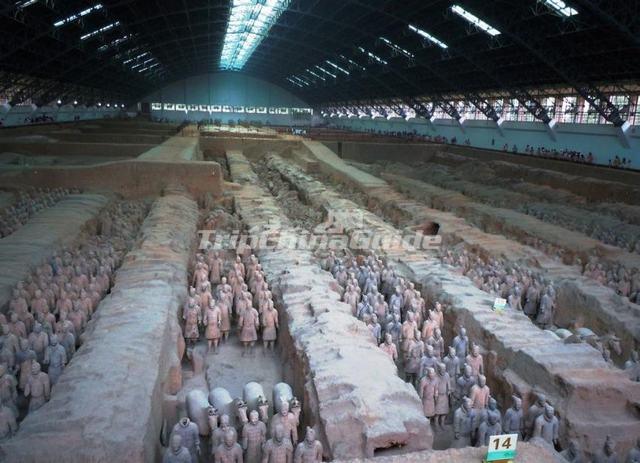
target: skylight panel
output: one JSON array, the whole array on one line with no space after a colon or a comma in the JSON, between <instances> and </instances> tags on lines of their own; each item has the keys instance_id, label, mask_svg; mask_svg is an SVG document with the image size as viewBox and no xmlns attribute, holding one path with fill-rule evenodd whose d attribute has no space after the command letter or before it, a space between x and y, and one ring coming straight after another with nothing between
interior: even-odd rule
<instances>
[{"instance_id":1,"label":"skylight panel","mask_svg":"<svg viewBox=\"0 0 640 463\"><path fill-rule=\"evenodd\" d=\"M401 54L410 59L414 59L414 54L413 54L405 49L392 42L384 37L380 37L380 41L381 40L390 48L400 54Z\"/></svg>"},{"instance_id":2,"label":"skylight panel","mask_svg":"<svg viewBox=\"0 0 640 463\"><path fill-rule=\"evenodd\" d=\"M65 18L54 23L54 27L60 27L66 24L70 23L74 21L95 11L101 10L103 7L103 5L99 3L95 5Z\"/></svg>"},{"instance_id":3,"label":"skylight panel","mask_svg":"<svg viewBox=\"0 0 640 463\"><path fill-rule=\"evenodd\" d=\"M132 58L128 59L123 62L123 64L127 64L131 62L139 59L149 54L149 52L144 52Z\"/></svg>"},{"instance_id":4,"label":"skylight panel","mask_svg":"<svg viewBox=\"0 0 640 463\"><path fill-rule=\"evenodd\" d=\"M424 38L425 38L441 48L446 49L448 48L448 45L438 39L425 31L419 28L412 25L408 25L409 29Z\"/></svg>"},{"instance_id":5,"label":"skylight panel","mask_svg":"<svg viewBox=\"0 0 640 463\"><path fill-rule=\"evenodd\" d=\"M345 74L346 75L350 75L350 73L349 72L338 65L329 60L324 61L335 69Z\"/></svg>"},{"instance_id":6,"label":"skylight panel","mask_svg":"<svg viewBox=\"0 0 640 463\"><path fill-rule=\"evenodd\" d=\"M565 2L562 0L542 0L542 3L557 13L561 15L566 17L570 17L578 14L577 10L571 7Z\"/></svg>"},{"instance_id":7,"label":"skylight panel","mask_svg":"<svg viewBox=\"0 0 640 463\"><path fill-rule=\"evenodd\" d=\"M294 75L290 77L294 78L293 79L306 86L309 86L310 84L309 82L302 78L295 75Z\"/></svg>"},{"instance_id":8,"label":"skylight panel","mask_svg":"<svg viewBox=\"0 0 640 463\"><path fill-rule=\"evenodd\" d=\"M83 35L80 39L82 40L86 40L95 36L103 32L105 32L115 27L120 25L120 24L119 20L115 22L107 25L101 28L87 34Z\"/></svg>"},{"instance_id":9,"label":"skylight panel","mask_svg":"<svg viewBox=\"0 0 640 463\"><path fill-rule=\"evenodd\" d=\"M230 70L241 70L256 48L267 35L273 25L288 6L291 0L233 0L224 41L222 53L220 59L220 68Z\"/></svg>"},{"instance_id":10,"label":"skylight panel","mask_svg":"<svg viewBox=\"0 0 640 463\"><path fill-rule=\"evenodd\" d=\"M344 56L345 55L339 55L340 57L341 58L355 67L363 71L367 70L366 69L365 67Z\"/></svg>"},{"instance_id":11,"label":"skylight panel","mask_svg":"<svg viewBox=\"0 0 640 463\"><path fill-rule=\"evenodd\" d=\"M388 65L387 61L368 51L361 47L358 47L358 50L362 53L366 55L373 60L379 64Z\"/></svg>"},{"instance_id":12,"label":"skylight panel","mask_svg":"<svg viewBox=\"0 0 640 463\"><path fill-rule=\"evenodd\" d=\"M38 2L40 0L22 0L24 1L19 1L15 3L16 8L22 9L30 6Z\"/></svg>"},{"instance_id":13,"label":"skylight panel","mask_svg":"<svg viewBox=\"0 0 640 463\"><path fill-rule=\"evenodd\" d=\"M301 88L303 88L303 85L302 85L296 81L291 78L287 77L286 80L287 80L291 83Z\"/></svg>"},{"instance_id":14,"label":"skylight panel","mask_svg":"<svg viewBox=\"0 0 640 463\"><path fill-rule=\"evenodd\" d=\"M143 69L138 70L139 73L145 72L154 68L160 65L158 64L160 63L155 63L148 66L143 68Z\"/></svg>"},{"instance_id":15,"label":"skylight panel","mask_svg":"<svg viewBox=\"0 0 640 463\"><path fill-rule=\"evenodd\" d=\"M326 70L320 66L319 65L315 65L314 67L319 70L325 74L330 76L334 78L337 78L337 75L330 72Z\"/></svg>"},{"instance_id":16,"label":"skylight panel","mask_svg":"<svg viewBox=\"0 0 640 463\"><path fill-rule=\"evenodd\" d=\"M155 58L153 57L144 61L131 66L131 69L135 69L141 66L143 66L143 67L149 63L155 60Z\"/></svg>"},{"instance_id":17,"label":"skylight panel","mask_svg":"<svg viewBox=\"0 0 640 463\"><path fill-rule=\"evenodd\" d=\"M457 4L456 4L451 7L452 11L470 23L488 34L492 36L496 36L502 33L481 19L466 10Z\"/></svg>"},{"instance_id":18,"label":"skylight panel","mask_svg":"<svg viewBox=\"0 0 640 463\"><path fill-rule=\"evenodd\" d=\"M105 51L110 48L114 47L130 39L133 36L130 34L128 34L112 41L112 42L103 45L98 48L98 51Z\"/></svg>"},{"instance_id":19,"label":"skylight panel","mask_svg":"<svg viewBox=\"0 0 640 463\"><path fill-rule=\"evenodd\" d=\"M309 69L306 69L306 73L307 72L317 78L323 81L327 81L325 80L327 79L321 76Z\"/></svg>"}]
</instances>

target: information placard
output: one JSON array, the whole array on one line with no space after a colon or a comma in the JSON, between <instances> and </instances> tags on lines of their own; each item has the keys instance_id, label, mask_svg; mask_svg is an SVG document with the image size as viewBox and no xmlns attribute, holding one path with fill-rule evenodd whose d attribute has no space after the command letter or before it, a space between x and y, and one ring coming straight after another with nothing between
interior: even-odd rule
<instances>
[{"instance_id":1,"label":"information placard","mask_svg":"<svg viewBox=\"0 0 640 463\"><path fill-rule=\"evenodd\" d=\"M516 450L518 434L506 434L504 435L494 435L489 438L488 453L485 461L488 462L505 461L512 460L516 455Z\"/></svg>"},{"instance_id":2,"label":"information placard","mask_svg":"<svg viewBox=\"0 0 640 463\"><path fill-rule=\"evenodd\" d=\"M503 311L505 308L507 303L506 299L502 298L496 298L494 302L493 309L495 311Z\"/></svg>"}]
</instances>

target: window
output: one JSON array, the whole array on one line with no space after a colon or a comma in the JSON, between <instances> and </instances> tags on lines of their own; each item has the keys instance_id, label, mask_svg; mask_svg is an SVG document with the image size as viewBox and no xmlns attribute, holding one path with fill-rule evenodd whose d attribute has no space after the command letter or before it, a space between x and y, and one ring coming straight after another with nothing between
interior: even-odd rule
<instances>
[{"instance_id":1,"label":"window","mask_svg":"<svg viewBox=\"0 0 640 463\"><path fill-rule=\"evenodd\" d=\"M456 4L451 7L451 9L454 13L461 17L474 26L492 36L496 36L502 33L478 17L469 12L460 6Z\"/></svg>"},{"instance_id":2,"label":"window","mask_svg":"<svg viewBox=\"0 0 640 463\"><path fill-rule=\"evenodd\" d=\"M224 40L222 53L220 59L220 69L237 70L242 69L246 62L280 16L287 9L290 0L233 0Z\"/></svg>"},{"instance_id":3,"label":"window","mask_svg":"<svg viewBox=\"0 0 640 463\"><path fill-rule=\"evenodd\" d=\"M446 44L430 34L423 30L415 26L409 24L408 28L412 31L436 45L444 49L447 49L448 47Z\"/></svg>"},{"instance_id":4,"label":"window","mask_svg":"<svg viewBox=\"0 0 640 463\"><path fill-rule=\"evenodd\" d=\"M573 16L578 14L578 11L573 8L569 6L562 0L541 0L543 4L544 4L555 12L562 16L569 17Z\"/></svg>"}]
</instances>

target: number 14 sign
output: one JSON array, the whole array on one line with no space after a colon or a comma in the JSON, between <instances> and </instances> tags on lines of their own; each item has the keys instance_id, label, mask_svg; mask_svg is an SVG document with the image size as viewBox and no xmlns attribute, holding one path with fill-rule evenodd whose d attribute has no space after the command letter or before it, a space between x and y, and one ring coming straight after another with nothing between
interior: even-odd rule
<instances>
[{"instance_id":1,"label":"number 14 sign","mask_svg":"<svg viewBox=\"0 0 640 463\"><path fill-rule=\"evenodd\" d=\"M507 434L505 435L494 435L489 438L488 452L485 461L488 462L507 462L516 457L516 449L518 434Z\"/></svg>"}]
</instances>

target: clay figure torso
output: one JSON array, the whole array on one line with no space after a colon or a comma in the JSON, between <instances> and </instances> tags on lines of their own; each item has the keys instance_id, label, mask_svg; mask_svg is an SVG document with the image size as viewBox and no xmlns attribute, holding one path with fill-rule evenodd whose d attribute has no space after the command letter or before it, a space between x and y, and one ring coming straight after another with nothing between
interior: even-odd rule
<instances>
[{"instance_id":1,"label":"clay figure torso","mask_svg":"<svg viewBox=\"0 0 640 463\"><path fill-rule=\"evenodd\" d=\"M257 336L258 314L256 310L251 307L246 309L241 313L239 323L241 331L239 335L240 341L245 342L257 341Z\"/></svg>"},{"instance_id":2,"label":"clay figure torso","mask_svg":"<svg viewBox=\"0 0 640 463\"><path fill-rule=\"evenodd\" d=\"M247 446L245 450L245 457L244 459L245 463L261 463L262 455L262 447L266 440L266 426L262 421L258 421L255 423L247 422L243 427L242 434L243 440L247 438Z\"/></svg>"},{"instance_id":3,"label":"clay figure torso","mask_svg":"<svg viewBox=\"0 0 640 463\"><path fill-rule=\"evenodd\" d=\"M222 443L216 449L214 453L214 463L243 463L243 456L242 449L240 445L236 443L229 447Z\"/></svg>"},{"instance_id":4,"label":"clay figure torso","mask_svg":"<svg viewBox=\"0 0 640 463\"><path fill-rule=\"evenodd\" d=\"M262 324L263 328L262 335L264 341L271 341L276 340L277 334L276 330L276 326L278 319L278 312L274 309L268 309L263 312L262 317Z\"/></svg>"}]
</instances>

